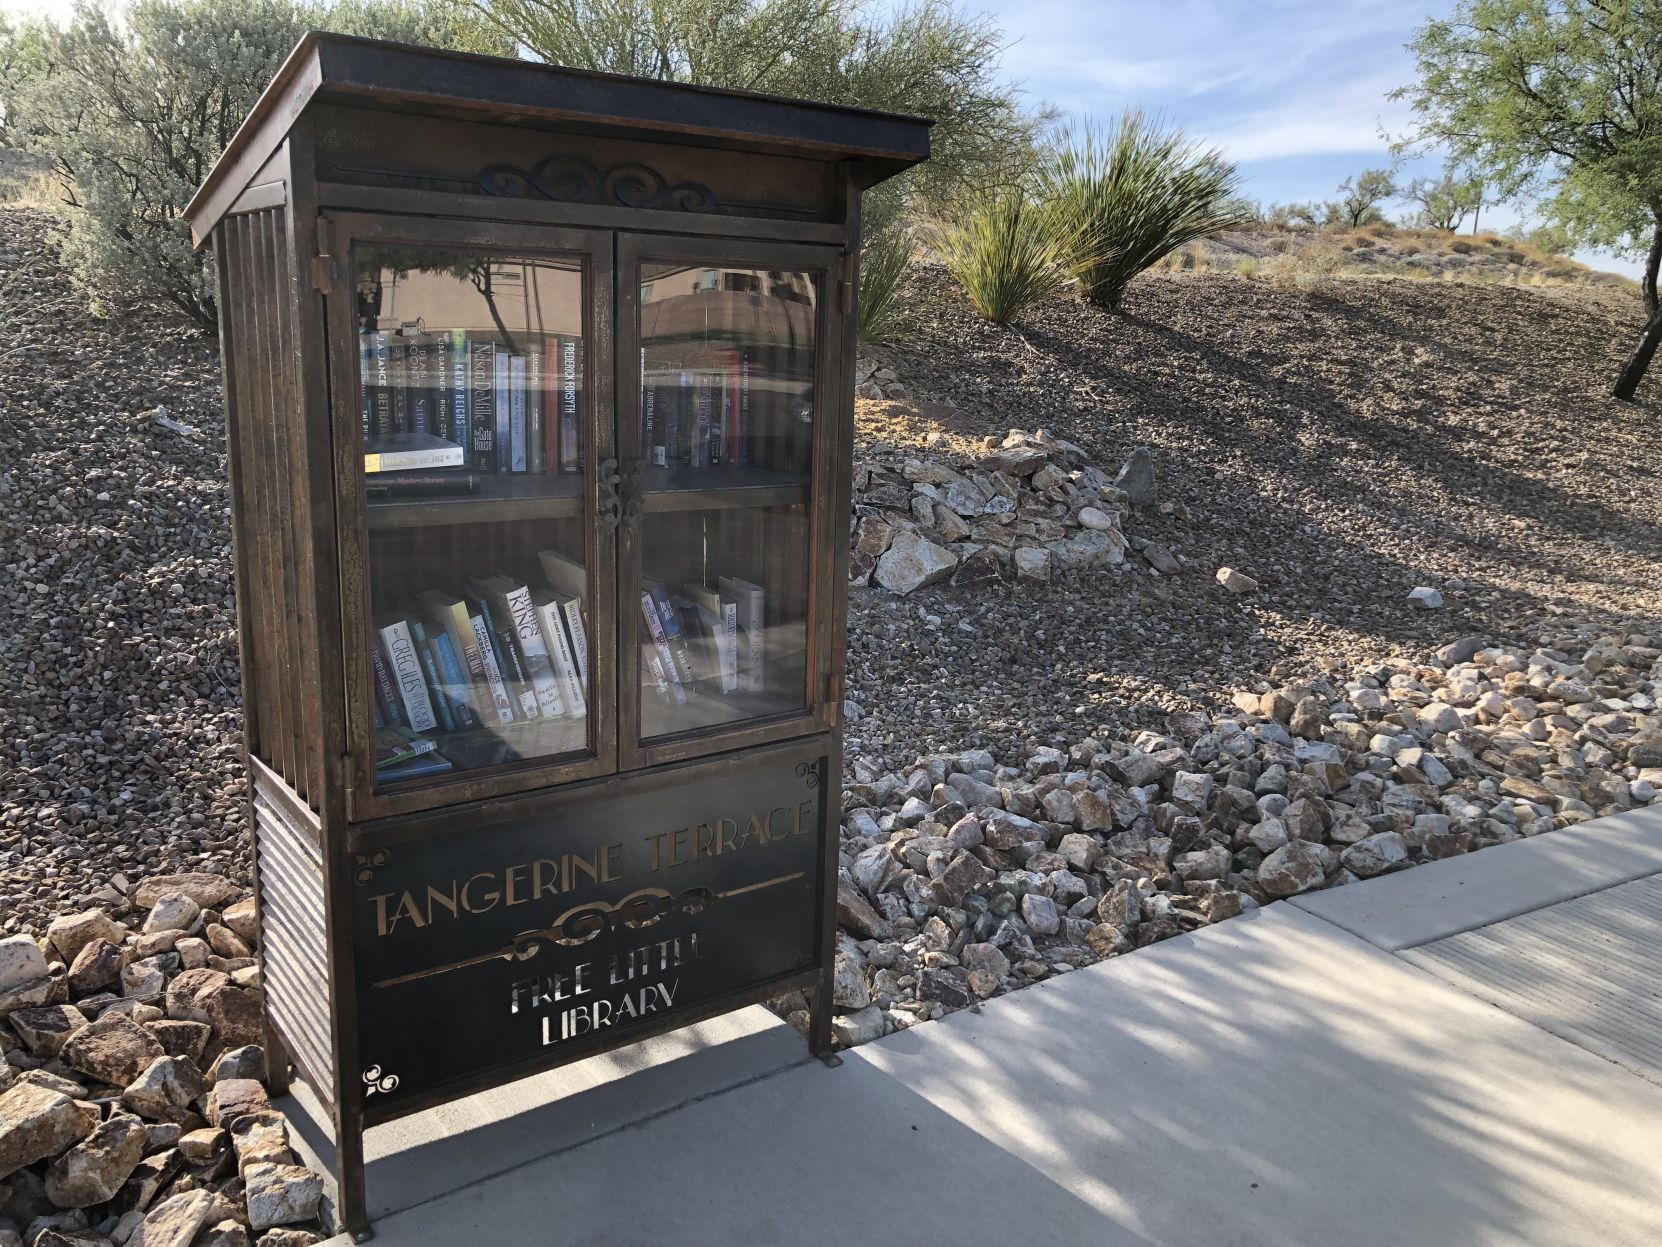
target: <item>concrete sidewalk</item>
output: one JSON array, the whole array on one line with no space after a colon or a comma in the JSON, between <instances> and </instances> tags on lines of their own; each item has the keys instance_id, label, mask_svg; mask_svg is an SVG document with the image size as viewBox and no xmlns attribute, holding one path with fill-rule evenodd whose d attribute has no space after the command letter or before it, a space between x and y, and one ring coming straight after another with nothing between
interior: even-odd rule
<instances>
[{"instance_id":1,"label":"concrete sidewalk","mask_svg":"<svg viewBox=\"0 0 1662 1247\"><path fill-rule=\"evenodd\" d=\"M837 1070L806 1060L798 1037L760 1009L370 1133L369 1185L379 1240L388 1247L505 1244L782 1244L867 1234L914 1244L1424 1244L1654 1244L1662 1238L1662 1070L1650 1076L1643 1042L1660 1021L1648 907L1662 872L1662 810L1651 809L1279 905L1039 985L852 1051ZM1541 932L1570 933L1542 981L1564 982L1543 998L1516 968L1543 955Z\"/></svg>"}]
</instances>

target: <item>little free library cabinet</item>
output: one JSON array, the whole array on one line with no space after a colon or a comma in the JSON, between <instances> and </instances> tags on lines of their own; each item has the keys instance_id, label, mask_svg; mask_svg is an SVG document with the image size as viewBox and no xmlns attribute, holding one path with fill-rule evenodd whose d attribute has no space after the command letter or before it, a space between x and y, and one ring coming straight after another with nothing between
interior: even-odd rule
<instances>
[{"instance_id":1,"label":"little free library cabinet","mask_svg":"<svg viewBox=\"0 0 1662 1247\"><path fill-rule=\"evenodd\" d=\"M812 1048L829 1051L860 193L928 156L928 123L912 118L325 35L307 35L279 71L186 211L197 242L215 254L234 520L237 600L272 1077L298 1070L333 1115L340 1219L366 1238L362 1130L429 1106L797 989L813 994Z\"/></svg>"}]
</instances>

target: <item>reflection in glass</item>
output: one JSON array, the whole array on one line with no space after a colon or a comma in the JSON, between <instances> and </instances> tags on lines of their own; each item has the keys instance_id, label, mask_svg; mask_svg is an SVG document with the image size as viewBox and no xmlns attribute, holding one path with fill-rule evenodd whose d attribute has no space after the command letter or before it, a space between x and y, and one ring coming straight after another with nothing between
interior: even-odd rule
<instances>
[{"instance_id":1,"label":"reflection in glass","mask_svg":"<svg viewBox=\"0 0 1662 1247\"><path fill-rule=\"evenodd\" d=\"M357 252L360 409L363 427L372 628L367 638L380 786L588 751L591 598L586 567L581 482L586 431L583 258L497 255L434 249L370 249Z\"/></svg>"},{"instance_id":2,"label":"reflection in glass","mask_svg":"<svg viewBox=\"0 0 1662 1247\"><path fill-rule=\"evenodd\" d=\"M638 608L642 735L653 738L805 709L809 541L808 488L813 459L817 280L804 272L653 264L641 273L642 581L624 608Z\"/></svg>"}]
</instances>

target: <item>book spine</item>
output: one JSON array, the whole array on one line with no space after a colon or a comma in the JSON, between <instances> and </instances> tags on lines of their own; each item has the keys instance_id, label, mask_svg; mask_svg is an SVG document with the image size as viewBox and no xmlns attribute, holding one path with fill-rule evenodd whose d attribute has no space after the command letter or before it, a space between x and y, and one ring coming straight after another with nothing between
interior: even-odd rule
<instances>
[{"instance_id":1,"label":"book spine","mask_svg":"<svg viewBox=\"0 0 1662 1247\"><path fill-rule=\"evenodd\" d=\"M471 396L468 377L470 356L465 330L452 330L449 336L448 355L449 367L447 384L450 397L451 439L466 450L471 447L470 403Z\"/></svg>"},{"instance_id":2,"label":"book spine","mask_svg":"<svg viewBox=\"0 0 1662 1247\"><path fill-rule=\"evenodd\" d=\"M388 347L392 402L392 433L403 434L411 432L409 405L408 341L400 335L390 334Z\"/></svg>"},{"instance_id":3,"label":"book spine","mask_svg":"<svg viewBox=\"0 0 1662 1247\"><path fill-rule=\"evenodd\" d=\"M535 606L528 587L521 585L503 594L503 603L513 624L518 644L540 713L545 717L558 717L565 713L565 707L553 661L538 624Z\"/></svg>"},{"instance_id":4,"label":"book spine","mask_svg":"<svg viewBox=\"0 0 1662 1247\"><path fill-rule=\"evenodd\" d=\"M434 647L431 643L421 645L418 651L427 683L434 712L441 730L452 733L456 728L450 701L445 691L443 678L435 654Z\"/></svg>"},{"instance_id":5,"label":"book spine","mask_svg":"<svg viewBox=\"0 0 1662 1247\"><path fill-rule=\"evenodd\" d=\"M450 385L451 359L451 336L448 332L431 336L430 357L430 385L432 394L433 430L443 440L461 442L454 436L453 397Z\"/></svg>"},{"instance_id":6,"label":"book spine","mask_svg":"<svg viewBox=\"0 0 1662 1247\"><path fill-rule=\"evenodd\" d=\"M765 641L764 632L765 608L763 592L760 588L748 592L748 609L745 613L747 652L745 666L745 687L751 691L760 691L764 686L765 676L764 669Z\"/></svg>"},{"instance_id":7,"label":"book spine","mask_svg":"<svg viewBox=\"0 0 1662 1247\"><path fill-rule=\"evenodd\" d=\"M407 622L399 620L380 628L379 632L403 706L405 721L411 729L418 732L432 730L438 723L432 707L420 661Z\"/></svg>"},{"instance_id":8,"label":"book spine","mask_svg":"<svg viewBox=\"0 0 1662 1247\"><path fill-rule=\"evenodd\" d=\"M510 698L495 657L493 642L485 620L481 615L470 615L470 625L474 638L483 675L500 722L506 724L514 721L514 715Z\"/></svg>"},{"instance_id":9,"label":"book spine","mask_svg":"<svg viewBox=\"0 0 1662 1247\"><path fill-rule=\"evenodd\" d=\"M685 695L677 688L673 689L665 673L664 666L661 658L649 643L643 646L643 660L656 686L660 696L665 703L671 705L684 703Z\"/></svg>"},{"instance_id":10,"label":"book spine","mask_svg":"<svg viewBox=\"0 0 1662 1247\"><path fill-rule=\"evenodd\" d=\"M544 363L547 349L541 344L536 344L525 357L527 469L532 474L540 474L546 471L545 418L545 384Z\"/></svg>"},{"instance_id":11,"label":"book spine","mask_svg":"<svg viewBox=\"0 0 1662 1247\"><path fill-rule=\"evenodd\" d=\"M393 404L393 386L391 374L391 335L385 332L378 331L372 334L373 367L375 380L372 397L374 412L374 431L378 436L391 437L395 430Z\"/></svg>"},{"instance_id":12,"label":"book spine","mask_svg":"<svg viewBox=\"0 0 1662 1247\"><path fill-rule=\"evenodd\" d=\"M738 350L738 389L736 446L738 455L737 463L743 467L748 467L752 461L751 382L751 354L747 347Z\"/></svg>"},{"instance_id":13,"label":"book spine","mask_svg":"<svg viewBox=\"0 0 1662 1247\"><path fill-rule=\"evenodd\" d=\"M696 683L696 676L693 666L690 650L677 613L662 586L658 585L651 590L651 596L660 618L668 647L672 656L679 682L690 690Z\"/></svg>"},{"instance_id":14,"label":"book spine","mask_svg":"<svg viewBox=\"0 0 1662 1247\"><path fill-rule=\"evenodd\" d=\"M417 334L408 339L406 346L407 357L406 368L408 377L409 431L413 433L433 433L435 429L433 406L434 384L431 335Z\"/></svg>"},{"instance_id":15,"label":"book spine","mask_svg":"<svg viewBox=\"0 0 1662 1247\"><path fill-rule=\"evenodd\" d=\"M499 611L493 611L487 598L476 594L476 606L485 623L494 651L498 670L512 700L517 705L518 717L527 720L538 718L540 713L534 690L527 676L512 627Z\"/></svg>"},{"instance_id":16,"label":"book spine","mask_svg":"<svg viewBox=\"0 0 1662 1247\"><path fill-rule=\"evenodd\" d=\"M408 726L391 675L390 663L378 635L375 635L370 652L376 705L385 725Z\"/></svg>"},{"instance_id":17,"label":"book spine","mask_svg":"<svg viewBox=\"0 0 1662 1247\"><path fill-rule=\"evenodd\" d=\"M495 343L490 341L473 341L469 343L470 391L469 413L475 469L483 474L495 474L497 470L497 450L495 434Z\"/></svg>"},{"instance_id":18,"label":"book spine","mask_svg":"<svg viewBox=\"0 0 1662 1247\"><path fill-rule=\"evenodd\" d=\"M661 444L657 410L658 386L649 382L646 369L646 350L644 345L641 349L641 384L642 442L649 463L656 466L664 466L664 452Z\"/></svg>"},{"instance_id":19,"label":"book spine","mask_svg":"<svg viewBox=\"0 0 1662 1247\"><path fill-rule=\"evenodd\" d=\"M439 631L433 642L444 678L446 695L451 704L452 714L458 729L464 730L480 726L480 719L466 694L470 682L465 674L462 660L457 656L454 645L448 631Z\"/></svg>"},{"instance_id":20,"label":"book spine","mask_svg":"<svg viewBox=\"0 0 1662 1247\"><path fill-rule=\"evenodd\" d=\"M659 663L667 677L669 699L675 704L684 704L686 699L685 691L682 687L676 670L674 658L670 650L662 621L651 593L644 591L641 595L641 607L653 648L655 658Z\"/></svg>"},{"instance_id":21,"label":"book spine","mask_svg":"<svg viewBox=\"0 0 1662 1247\"><path fill-rule=\"evenodd\" d=\"M511 356L509 380L511 405L510 410L511 470L515 473L527 472L526 381L526 361L524 356Z\"/></svg>"},{"instance_id":22,"label":"book spine","mask_svg":"<svg viewBox=\"0 0 1662 1247\"><path fill-rule=\"evenodd\" d=\"M446 446L417 449L366 452L364 458L364 472L369 473L423 469L431 469L462 466L464 454L460 447Z\"/></svg>"},{"instance_id":23,"label":"book spine","mask_svg":"<svg viewBox=\"0 0 1662 1247\"><path fill-rule=\"evenodd\" d=\"M497 449L497 473L504 474L511 472L512 447L511 434L511 358L499 343L494 358L495 418L495 441Z\"/></svg>"},{"instance_id":24,"label":"book spine","mask_svg":"<svg viewBox=\"0 0 1662 1247\"><path fill-rule=\"evenodd\" d=\"M560 449L560 471L574 473L581 471L582 457L582 425L581 416L583 359L581 338L563 336L559 339L560 349L559 393Z\"/></svg>"},{"instance_id":25,"label":"book spine","mask_svg":"<svg viewBox=\"0 0 1662 1247\"><path fill-rule=\"evenodd\" d=\"M564 699L573 718L586 717L586 703L578 670L562 618L560 603L549 602L544 606L536 608L536 616L564 693Z\"/></svg>"},{"instance_id":26,"label":"book spine","mask_svg":"<svg viewBox=\"0 0 1662 1247\"><path fill-rule=\"evenodd\" d=\"M573 598L562 603L561 612L571 644L573 656L577 666L580 680L586 693L589 688L589 650L580 600Z\"/></svg>"},{"instance_id":27,"label":"book spine","mask_svg":"<svg viewBox=\"0 0 1662 1247\"><path fill-rule=\"evenodd\" d=\"M722 604L721 660L723 693L730 693L737 690L739 682L738 673L738 643L737 604L725 600Z\"/></svg>"},{"instance_id":28,"label":"book spine","mask_svg":"<svg viewBox=\"0 0 1662 1247\"><path fill-rule=\"evenodd\" d=\"M695 467L710 466L710 427L713 397L709 374L701 371L697 376L696 402L692 462Z\"/></svg>"},{"instance_id":29,"label":"book spine","mask_svg":"<svg viewBox=\"0 0 1662 1247\"><path fill-rule=\"evenodd\" d=\"M423 671L426 677L429 695L440 728L445 731L455 731L455 724L442 672L433 643L421 621L413 617L407 619L411 637L421 662Z\"/></svg>"},{"instance_id":30,"label":"book spine","mask_svg":"<svg viewBox=\"0 0 1662 1247\"><path fill-rule=\"evenodd\" d=\"M363 439L367 442L372 434L374 424L373 401L373 331L361 329L358 336L359 356L359 367L360 409Z\"/></svg>"}]
</instances>

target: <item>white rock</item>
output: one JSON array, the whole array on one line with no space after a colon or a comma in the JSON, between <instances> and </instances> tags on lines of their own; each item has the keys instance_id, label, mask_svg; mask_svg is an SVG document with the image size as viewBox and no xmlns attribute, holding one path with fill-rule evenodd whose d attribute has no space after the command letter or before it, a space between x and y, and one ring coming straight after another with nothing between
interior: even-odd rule
<instances>
[{"instance_id":1,"label":"white rock","mask_svg":"<svg viewBox=\"0 0 1662 1247\"><path fill-rule=\"evenodd\" d=\"M1408 596L1408 600L1412 606L1424 610L1434 610L1441 609L1445 603L1441 594L1435 587L1421 586L1413 589Z\"/></svg>"},{"instance_id":2,"label":"white rock","mask_svg":"<svg viewBox=\"0 0 1662 1247\"><path fill-rule=\"evenodd\" d=\"M1085 507L1080 510L1077 517L1080 524L1085 528L1100 531L1111 531L1117 529L1118 524L1114 515L1094 507Z\"/></svg>"},{"instance_id":3,"label":"white rock","mask_svg":"<svg viewBox=\"0 0 1662 1247\"><path fill-rule=\"evenodd\" d=\"M896 535L889 548L878 560L874 575L878 584L892 592L907 595L923 587L941 582L949 576L957 565L957 557L949 551L928 541L911 530Z\"/></svg>"},{"instance_id":4,"label":"white rock","mask_svg":"<svg viewBox=\"0 0 1662 1247\"><path fill-rule=\"evenodd\" d=\"M0 939L0 993L32 981L46 977L49 971L48 962L35 940L25 934Z\"/></svg>"},{"instance_id":5,"label":"white rock","mask_svg":"<svg viewBox=\"0 0 1662 1247\"><path fill-rule=\"evenodd\" d=\"M146 934L167 931L184 931L190 929L200 915L201 909L197 903L181 891L159 897L143 925L143 929Z\"/></svg>"},{"instance_id":6,"label":"white rock","mask_svg":"<svg viewBox=\"0 0 1662 1247\"><path fill-rule=\"evenodd\" d=\"M1259 582L1255 579L1231 568L1221 566L1216 573L1216 579L1227 591L1239 595L1250 593L1259 588Z\"/></svg>"}]
</instances>

